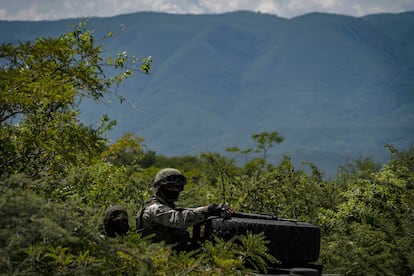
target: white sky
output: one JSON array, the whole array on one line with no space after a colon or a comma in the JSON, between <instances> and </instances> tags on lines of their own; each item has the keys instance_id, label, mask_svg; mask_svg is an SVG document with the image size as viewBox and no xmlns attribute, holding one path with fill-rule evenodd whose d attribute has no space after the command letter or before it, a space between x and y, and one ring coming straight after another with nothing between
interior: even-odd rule
<instances>
[{"instance_id":1,"label":"white sky","mask_svg":"<svg viewBox=\"0 0 414 276\"><path fill-rule=\"evenodd\" d=\"M193 14L208 13L221 13L239 10L259 11L263 13L268 13L275 14L281 17L290 18L311 12L321 12L360 16L377 13L397 13L407 11L414 11L414 0L0 0L0 20L54 20L66 18L83 17L105 17L141 11L153 11L171 13L189 13Z\"/></svg>"}]
</instances>

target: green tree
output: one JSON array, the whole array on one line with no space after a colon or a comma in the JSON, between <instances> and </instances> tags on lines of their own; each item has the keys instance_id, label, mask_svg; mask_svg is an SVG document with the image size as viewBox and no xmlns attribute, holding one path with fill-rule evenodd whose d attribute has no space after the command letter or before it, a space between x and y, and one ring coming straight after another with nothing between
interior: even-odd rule
<instances>
[{"instance_id":1,"label":"green tree","mask_svg":"<svg viewBox=\"0 0 414 276\"><path fill-rule=\"evenodd\" d=\"M21 42L16 45L10 44L2 44L0 48L0 164L0 174L22 172L36 175L43 173L64 172L70 164L85 164L92 161L105 147L105 140L99 135L99 131L83 124L77 118L79 114L78 108L81 100L86 97L97 101L110 92L113 85L119 85L122 80L131 75L132 71L126 68L128 60L126 53L121 53L113 59L108 59L105 64L101 55L103 51L100 45L96 45L92 31L86 30L86 23L80 23L72 31L57 38L38 38L33 42ZM120 70L119 75L109 78L105 76L104 68L107 64ZM151 58L142 61L147 71Z\"/></svg>"},{"instance_id":2,"label":"green tree","mask_svg":"<svg viewBox=\"0 0 414 276\"><path fill-rule=\"evenodd\" d=\"M272 167L267 160L268 156L268 151L276 145L282 143L285 137L280 136L278 132L274 131L272 132L267 132L255 133L250 137L256 141L256 148L252 149L248 149L241 152L243 154L248 154L252 152L260 154L261 156L257 158L252 159L244 165L244 169L247 174L252 175L258 175L267 167L268 170L271 170Z\"/></svg>"},{"instance_id":3,"label":"green tree","mask_svg":"<svg viewBox=\"0 0 414 276\"><path fill-rule=\"evenodd\" d=\"M374 173L379 172L381 168L381 164L372 160L372 158L366 157L364 158L362 157L352 162L348 162L338 167L338 183L342 186L346 187L346 181L352 181L356 179L361 178L369 179L371 174Z\"/></svg>"},{"instance_id":4,"label":"green tree","mask_svg":"<svg viewBox=\"0 0 414 276\"><path fill-rule=\"evenodd\" d=\"M132 230L126 237L104 238L100 232L103 212L109 205L122 204L127 208L132 226L137 208L150 194L150 183L158 168L138 168L139 162L143 155L142 138L129 133L108 147L102 134L114 125L106 115L97 130L81 123L78 119L80 101L86 98L98 101L133 72L127 68L128 55L124 52L103 62L101 46L96 45L92 31L87 30L82 22L72 31L57 38L38 38L34 42L1 45L0 54L0 175L0 217L5 218L0 221L0 272L9 275L101 275L105 274L158 275L170 275L172 270L178 275L225 275L235 273L243 275L249 272L242 265L248 263L255 268L262 268L271 257L267 254L263 237L251 235L240 239L241 244L221 241L221 247L231 249L223 256L215 256L215 245L205 246L198 256L194 252L176 254L162 244L153 244ZM199 173L194 170L195 163L201 161L192 157L156 159L190 169L188 175L192 182L208 183L206 178L199 182ZM107 78L103 69L107 64L121 70L118 76ZM146 57L139 68L146 74L150 68L151 59ZM213 192L217 185L210 185ZM193 185L194 191L200 187ZM152 155L148 163L153 161Z\"/></svg>"},{"instance_id":5,"label":"green tree","mask_svg":"<svg viewBox=\"0 0 414 276\"><path fill-rule=\"evenodd\" d=\"M114 143L111 145L103 152L102 157L107 161L119 166L122 165L132 165L137 164L140 159L144 156L143 148L143 144L144 139L135 135L131 133L126 133Z\"/></svg>"},{"instance_id":6,"label":"green tree","mask_svg":"<svg viewBox=\"0 0 414 276\"><path fill-rule=\"evenodd\" d=\"M277 133L279 132L273 131L275 132L264 132L256 134L253 134L252 137L257 143L257 147L255 151L256 152L261 152L262 154L262 158L267 161L267 156L268 150L274 146L276 144L280 144L285 139Z\"/></svg>"},{"instance_id":7,"label":"green tree","mask_svg":"<svg viewBox=\"0 0 414 276\"><path fill-rule=\"evenodd\" d=\"M411 149L404 153L391 148L393 157L389 164L385 166L377 173L371 173L369 178L365 176L348 183L347 189L343 193L345 201L339 204L337 213L332 214L330 222L335 229L324 243L323 258L328 270L342 273L348 275L410 275L414 269L413 265L414 255L414 232L412 226L414 222L414 192L412 183L414 178L413 163L413 150Z\"/></svg>"}]
</instances>

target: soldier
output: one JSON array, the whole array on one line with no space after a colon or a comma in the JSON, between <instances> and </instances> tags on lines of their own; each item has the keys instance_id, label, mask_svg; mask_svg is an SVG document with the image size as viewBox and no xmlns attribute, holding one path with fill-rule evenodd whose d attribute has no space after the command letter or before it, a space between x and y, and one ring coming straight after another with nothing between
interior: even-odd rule
<instances>
[{"instance_id":1,"label":"soldier","mask_svg":"<svg viewBox=\"0 0 414 276\"><path fill-rule=\"evenodd\" d=\"M129 229L128 216L126 209L118 205L114 205L116 206L112 206L105 211L103 223L103 231L102 231L105 236L113 237L118 236L125 236Z\"/></svg>"},{"instance_id":2,"label":"soldier","mask_svg":"<svg viewBox=\"0 0 414 276\"><path fill-rule=\"evenodd\" d=\"M164 241L167 244L171 244L177 251L188 249L189 243L189 234L187 228L203 222L210 216L219 216L225 218L229 218L233 211L225 205L221 204L212 204L205 206L194 208L177 208L175 203L178 199L180 194L187 182L186 178L179 170L172 168L166 168L159 171L154 179L153 186L157 193L151 199L144 203L143 207L138 211L136 221L137 231L142 233L145 236L151 234L155 234L152 240L156 242Z\"/></svg>"}]
</instances>

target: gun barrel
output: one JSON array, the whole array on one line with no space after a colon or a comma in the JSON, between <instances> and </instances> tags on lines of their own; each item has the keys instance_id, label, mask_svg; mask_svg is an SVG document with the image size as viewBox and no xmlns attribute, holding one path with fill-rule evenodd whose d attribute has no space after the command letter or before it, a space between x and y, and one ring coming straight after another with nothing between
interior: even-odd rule
<instances>
[{"instance_id":1,"label":"gun barrel","mask_svg":"<svg viewBox=\"0 0 414 276\"><path fill-rule=\"evenodd\" d=\"M290 221L294 222L298 221L295 219L279 218L277 217L272 215L260 214L255 214L240 212L234 212L231 217L242 218L258 219L271 220Z\"/></svg>"}]
</instances>

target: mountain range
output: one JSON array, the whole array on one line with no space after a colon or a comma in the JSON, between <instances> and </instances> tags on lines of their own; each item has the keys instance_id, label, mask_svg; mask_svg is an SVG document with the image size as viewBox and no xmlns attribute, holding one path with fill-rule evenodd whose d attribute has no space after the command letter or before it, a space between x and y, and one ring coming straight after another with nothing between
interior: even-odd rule
<instances>
[{"instance_id":1,"label":"mountain range","mask_svg":"<svg viewBox=\"0 0 414 276\"><path fill-rule=\"evenodd\" d=\"M121 105L115 98L110 104L84 102L81 107L81 119L89 124L96 123L104 113L119 122L109 137L114 140L129 131L143 137L148 148L166 156L197 155L202 152L223 152L228 147L236 146L243 149L255 146L251 134L276 131L286 139L269 151L269 159L276 161L286 154L298 165L303 161L314 162L327 176L334 176L338 165L364 157L370 157L377 162L386 163L390 155L383 145L389 144L403 150L414 144L414 12L394 14L377 14L361 17L354 17L335 14L313 13L289 19L268 14L241 11L222 14L186 15L145 12L128 14L112 17L87 19L88 27L95 30L97 38L115 30L115 37L100 40L108 54L124 51L142 57L151 55L153 59L152 69L149 75L135 74L121 85L118 92L128 100ZM0 21L0 43L32 40L36 37L56 37L71 30L70 24L77 24L83 18L65 20L29 22L25 21Z\"/></svg>"}]
</instances>

